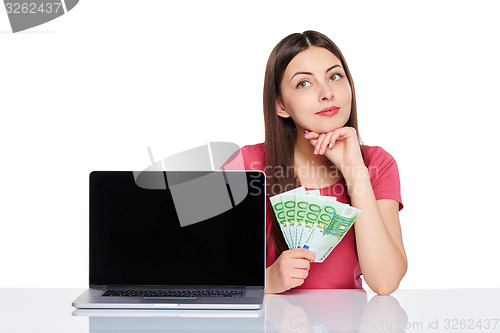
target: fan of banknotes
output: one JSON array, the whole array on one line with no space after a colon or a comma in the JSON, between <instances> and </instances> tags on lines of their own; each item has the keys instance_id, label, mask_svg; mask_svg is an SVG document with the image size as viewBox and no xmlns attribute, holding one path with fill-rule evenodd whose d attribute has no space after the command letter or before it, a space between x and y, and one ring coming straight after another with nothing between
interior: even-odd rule
<instances>
[{"instance_id":1,"label":"fan of banknotes","mask_svg":"<svg viewBox=\"0 0 500 333\"><path fill-rule=\"evenodd\" d=\"M314 252L316 256L315 262L323 262L326 258L337 245L351 227L361 212L362 211L349 205L338 202L335 197L327 196L321 196L319 190L306 190L304 186L285 192L270 198L271 203L284 237L289 249L298 248L298 247L307 248Z\"/></svg>"}]
</instances>

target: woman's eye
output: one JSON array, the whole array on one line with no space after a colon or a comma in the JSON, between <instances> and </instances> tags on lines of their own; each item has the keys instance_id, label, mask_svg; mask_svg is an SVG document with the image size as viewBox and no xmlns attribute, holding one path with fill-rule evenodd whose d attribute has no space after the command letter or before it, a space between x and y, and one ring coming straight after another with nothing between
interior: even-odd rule
<instances>
[{"instance_id":1,"label":"woman's eye","mask_svg":"<svg viewBox=\"0 0 500 333\"><path fill-rule=\"evenodd\" d=\"M331 81L335 81L340 79L342 76L339 74L333 74L330 78Z\"/></svg>"},{"instance_id":2,"label":"woman's eye","mask_svg":"<svg viewBox=\"0 0 500 333\"><path fill-rule=\"evenodd\" d=\"M300 82L299 82L297 86L298 88L302 88L306 87L310 85L310 82L306 81L302 81Z\"/></svg>"}]
</instances>

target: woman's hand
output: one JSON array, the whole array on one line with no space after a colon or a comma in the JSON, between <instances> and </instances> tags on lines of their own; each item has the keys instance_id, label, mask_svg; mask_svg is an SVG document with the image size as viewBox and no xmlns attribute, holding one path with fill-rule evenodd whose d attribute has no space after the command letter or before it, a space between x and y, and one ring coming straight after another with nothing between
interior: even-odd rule
<instances>
[{"instance_id":1,"label":"woman's hand","mask_svg":"<svg viewBox=\"0 0 500 333\"><path fill-rule=\"evenodd\" d=\"M354 168L365 165L364 164L356 131L353 127L342 127L327 133L319 133L307 131L304 132L304 137L315 147L314 154L324 155L340 170L345 177L347 172Z\"/></svg>"},{"instance_id":2,"label":"woman's hand","mask_svg":"<svg viewBox=\"0 0 500 333\"><path fill-rule=\"evenodd\" d=\"M314 262L315 256L314 252L304 248L296 248L289 250L283 251L274 263L266 269L266 293L280 293L296 287L302 285L307 277L310 267L310 263Z\"/></svg>"}]
</instances>

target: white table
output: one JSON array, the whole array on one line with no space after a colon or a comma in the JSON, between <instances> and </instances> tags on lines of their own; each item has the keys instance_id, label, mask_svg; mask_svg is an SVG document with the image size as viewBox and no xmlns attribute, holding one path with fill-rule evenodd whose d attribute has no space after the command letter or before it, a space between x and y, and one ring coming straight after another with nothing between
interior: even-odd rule
<instances>
[{"instance_id":1,"label":"white table","mask_svg":"<svg viewBox=\"0 0 500 333\"><path fill-rule=\"evenodd\" d=\"M500 332L500 289L467 289L399 290L390 296L379 296L359 290L297 290L278 295L265 295L264 310L259 312L249 311L240 316L238 311L199 311L195 312L175 310L107 311L76 311L70 304L84 289L18 289L0 288L0 332L66 332L90 332L94 333L117 332L212 332L305 332L325 333L332 332Z\"/></svg>"}]
</instances>

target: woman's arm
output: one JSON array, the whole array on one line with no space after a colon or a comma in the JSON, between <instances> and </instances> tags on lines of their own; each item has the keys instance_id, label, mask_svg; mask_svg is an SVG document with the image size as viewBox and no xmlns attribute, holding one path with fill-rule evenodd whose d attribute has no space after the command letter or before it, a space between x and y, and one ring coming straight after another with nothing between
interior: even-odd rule
<instances>
[{"instance_id":1,"label":"woman's arm","mask_svg":"<svg viewBox=\"0 0 500 333\"><path fill-rule=\"evenodd\" d=\"M371 184L367 168L363 166L355 167L356 171L345 177L352 205L362 210L362 212L354 224L358 256L364 279L371 289L378 294L385 295L389 294L396 290L407 269L407 260L403 244L399 219L399 202L392 200L376 200Z\"/></svg>"},{"instance_id":2,"label":"woman's arm","mask_svg":"<svg viewBox=\"0 0 500 333\"><path fill-rule=\"evenodd\" d=\"M364 163L355 129L348 127L343 127L328 133L321 134L306 131L304 135L315 148L315 154L325 155L341 172L346 182L352 206L359 208L362 212L354 224L358 257L365 281L374 292L383 295L389 294L396 290L407 269L407 261L402 240L399 218L399 203L393 200L376 200L371 183L368 170Z\"/></svg>"}]
</instances>

